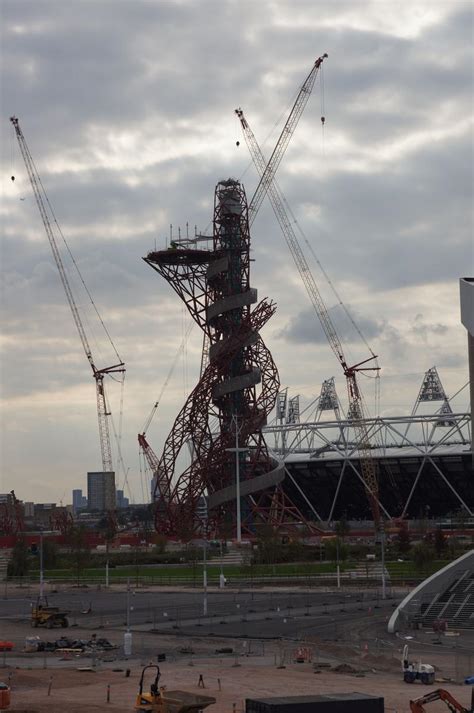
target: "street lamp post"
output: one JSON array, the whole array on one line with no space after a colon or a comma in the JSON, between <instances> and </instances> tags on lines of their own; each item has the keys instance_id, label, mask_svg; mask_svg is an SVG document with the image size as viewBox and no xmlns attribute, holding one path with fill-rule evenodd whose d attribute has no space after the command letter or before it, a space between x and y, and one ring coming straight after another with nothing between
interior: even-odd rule
<instances>
[{"instance_id":1,"label":"street lamp post","mask_svg":"<svg viewBox=\"0 0 474 713\"><path fill-rule=\"evenodd\" d=\"M219 584L219 588L222 589L225 587L225 580L223 568L223 547L222 536L220 539L220 569Z\"/></svg>"},{"instance_id":2,"label":"street lamp post","mask_svg":"<svg viewBox=\"0 0 474 713\"><path fill-rule=\"evenodd\" d=\"M207 594L207 526L208 522L207 509L207 500L206 502L206 510L205 515L203 519L204 535L203 556L203 615L207 616L208 607Z\"/></svg>"},{"instance_id":3,"label":"street lamp post","mask_svg":"<svg viewBox=\"0 0 474 713\"><path fill-rule=\"evenodd\" d=\"M241 509L240 486L240 453L247 452L249 448L239 448L238 433L239 435L238 422L238 417L235 413L232 420L235 424L235 447L225 449L229 452L235 452L236 490L236 533L237 543L240 544L242 540L241 529Z\"/></svg>"},{"instance_id":4,"label":"street lamp post","mask_svg":"<svg viewBox=\"0 0 474 713\"><path fill-rule=\"evenodd\" d=\"M385 533L384 528L382 523L381 530L381 555L382 577L382 599L385 600L386 598L386 589L385 566Z\"/></svg>"},{"instance_id":5,"label":"street lamp post","mask_svg":"<svg viewBox=\"0 0 474 713\"><path fill-rule=\"evenodd\" d=\"M126 612L126 631L124 635L124 655L129 657L132 653L132 634L130 630L130 577L127 580L127 589Z\"/></svg>"},{"instance_id":6,"label":"street lamp post","mask_svg":"<svg viewBox=\"0 0 474 713\"><path fill-rule=\"evenodd\" d=\"M39 601L42 602L44 593L44 579L43 556L43 535L41 532L40 537L40 582L39 597Z\"/></svg>"}]
</instances>

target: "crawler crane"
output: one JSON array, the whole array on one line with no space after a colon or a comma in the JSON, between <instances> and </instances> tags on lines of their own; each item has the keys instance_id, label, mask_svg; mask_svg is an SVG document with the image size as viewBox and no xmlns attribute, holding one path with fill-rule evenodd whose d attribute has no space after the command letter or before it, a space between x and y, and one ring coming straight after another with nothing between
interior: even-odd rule
<instances>
[{"instance_id":1,"label":"crawler crane","mask_svg":"<svg viewBox=\"0 0 474 713\"><path fill-rule=\"evenodd\" d=\"M367 363L377 358L372 352L370 357L352 366L347 363L343 347L297 238L284 206L284 199L275 181L275 172L282 155L279 144L286 147L295 127L292 115L295 110L297 102L292 110L270 159L267 163L241 108L234 110L240 121L244 136L254 163L260 176L260 182L249 207L249 223L267 191L276 217L307 292L331 348L342 367L346 379L349 401L349 412L357 436L359 456L363 480L372 512L376 529L380 524L380 508L378 496L378 482L376 464L371 456L369 438L364 416L362 396L357 380L357 372L371 370L378 371L379 367L366 366ZM275 155L279 158L277 164L274 159ZM324 56L317 61L322 62Z\"/></svg>"},{"instance_id":2,"label":"crawler crane","mask_svg":"<svg viewBox=\"0 0 474 713\"><path fill-rule=\"evenodd\" d=\"M45 230L73 317L86 356L91 368L96 385L97 408L102 465L103 472L109 472L113 470L108 417L110 413L107 405L104 382L105 374L121 373L123 378L125 371L124 363L120 358L102 320L101 321L119 362L111 366L100 369L96 367L91 350L80 315L55 238L50 218L50 213L54 222L57 223L53 212L22 131L17 117L13 116L9 119L13 125L21 152Z\"/></svg>"}]
</instances>

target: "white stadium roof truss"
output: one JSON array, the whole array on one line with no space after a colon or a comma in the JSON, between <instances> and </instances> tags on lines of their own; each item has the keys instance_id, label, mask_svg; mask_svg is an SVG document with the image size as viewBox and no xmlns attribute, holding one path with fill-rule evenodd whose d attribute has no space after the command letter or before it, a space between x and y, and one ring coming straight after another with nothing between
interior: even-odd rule
<instances>
[{"instance_id":1,"label":"white stadium roof truss","mask_svg":"<svg viewBox=\"0 0 474 713\"><path fill-rule=\"evenodd\" d=\"M436 413L427 415L417 414L409 416L381 417L366 419L366 426L369 442L373 444L372 455L377 460L383 460L386 469L390 470L387 459L396 458L404 461L411 458L419 460L419 465L408 497L403 504L402 516L405 515L424 469L429 464L453 494L462 509L470 516L474 516L474 507L467 503L449 479L442 460L447 457L452 461L459 455L460 461L463 453L470 452L471 436L470 430L471 418L469 413L450 413L448 420L446 414ZM321 520L315 504L311 503L289 470L287 466L312 462L325 463L335 460L342 462L330 514L327 520L332 518L342 481L347 472L352 471L364 485L360 465L356 432L350 420L338 420L288 424L270 425L265 428L265 434L268 445L273 448L276 454L285 460L287 475L305 500L315 516ZM394 516L380 501L381 510L388 519ZM396 483L389 471L388 477Z\"/></svg>"}]
</instances>

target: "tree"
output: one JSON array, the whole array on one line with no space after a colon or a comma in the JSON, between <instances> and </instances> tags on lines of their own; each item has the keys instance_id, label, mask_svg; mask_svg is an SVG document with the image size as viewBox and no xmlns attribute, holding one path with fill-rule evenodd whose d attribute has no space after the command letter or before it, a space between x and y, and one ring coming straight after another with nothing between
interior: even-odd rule
<instances>
[{"instance_id":1,"label":"tree","mask_svg":"<svg viewBox=\"0 0 474 713\"><path fill-rule=\"evenodd\" d=\"M400 554L406 554L410 551L411 547L411 540L409 531L407 523L403 522L400 526L396 538L396 542L397 548Z\"/></svg>"},{"instance_id":2,"label":"tree","mask_svg":"<svg viewBox=\"0 0 474 713\"><path fill-rule=\"evenodd\" d=\"M295 562L304 561L306 558L306 547L303 543L299 537L290 540L290 541L287 547L287 562Z\"/></svg>"},{"instance_id":3,"label":"tree","mask_svg":"<svg viewBox=\"0 0 474 713\"><path fill-rule=\"evenodd\" d=\"M347 560L349 555L349 548L339 537L335 537L324 541L324 547L325 559L330 560L334 562Z\"/></svg>"},{"instance_id":4,"label":"tree","mask_svg":"<svg viewBox=\"0 0 474 713\"><path fill-rule=\"evenodd\" d=\"M423 542L422 542L413 547L413 558L416 568L421 571L425 570L426 566L434 560L435 556L435 552L433 548L429 545Z\"/></svg>"},{"instance_id":5,"label":"tree","mask_svg":"<svg viewBox=\"0 0 474 713\"><path fill-rule=\"evenodd\" d=\"M335 530L336 534L343 543L345 538L345 537L349 535L350 531L350 526L347 520L343 516L335 525Z\"/></svg>"},{"instance_id":6,"label":"tree","mask_svg":"<svg viewBox=\"0 0 474 713\"><path fill-rule=\"evenodd\" d=\"M433 545L435 550L438 557L440 557L443 552L447 546L446 538L443 531L441 527L439 527L434 531Z\"/></svg>"},{"instance_id":7,"label":"tree","mask_svg":"<svg viewBox=\"0 0 474 713\"><path fill-rule=\"evenodd\" d=\"M274 564L281 560L281 551L282 549L281 538L276 530L270 525L266 524L263 524L258 527L257 536L257 548L256 559L258 564Z\"/></svg>"},{"instance_id":8,"label":"tree","mask_svg":"<svg viewBox=\"0 0 474 713\"><path fill-rule=\"evenodd\" d=\"M71 555L74 569L77 579L78 586L82 572L90 560L90 547L87 542L86 533L84 526L80 525L72 527L68 538L71 551Z\"/></svg>"},{"instance_id":9,"label":"tree","mask_svg":"<svg viewBox=\"0 0 474 713\"><path fill-rule=\"evenodd\" d=\"M58 547L56 543L50 540L43 539L43 565L44 569L52 569L57 566L58 558Z\"/></svg>"},{"instance_id":10,"label":"tree","mask_svg":"<svg viewBox=\"0 0 474 713\"><path fill-rule=\"evenodd\" d=\"M462 508L453 513L452 517L452 521L454 522L456 529L463 530L466 528L467 522L469 519L469 515L467 511Z\"/></svg>"},{"instance_id":11,"label":"tree","mask_svg":"<svg viewBox=\"0 0 474 713\"><path fill-rule=\"evenodd\" d=\"M21 537L22 538L17 539L13 548L10 560L8 564L7 573L8 577L24 577L28 572L30 563L29 558L29 554L25 539Z\"/></svg>"},{"instance_id":12,"label":"tree","mask_svg":"<svg viewBox=\"0 0 474 713\"><path fill-rule=\"evenodd\" d=\"M153 538L155 545L155 552L158 554L164 554L166 550L168 540L167 539L166 535L157 533Z\"/></svg>"}]
</instances>

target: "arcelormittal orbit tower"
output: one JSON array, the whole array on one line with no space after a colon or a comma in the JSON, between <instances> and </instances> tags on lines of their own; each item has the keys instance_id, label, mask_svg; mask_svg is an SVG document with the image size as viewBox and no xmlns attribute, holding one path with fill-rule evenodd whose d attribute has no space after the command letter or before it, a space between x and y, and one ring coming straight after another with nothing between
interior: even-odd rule
<instances>
[{"instance_id":1,"label":"arcelormittal orbit tower","mask_svg":"<svg viewBox=\"0 0 474 713\"><path fill-rule=\"evenodd\" d=\"M218 532L225 523L247 535L254 533L259 524L265 523L281 530L301 526L302 516L283 493L280 485L284 477L284 465L270 455L261 431L275 403L279 387L278 370L259 332L274 313L276 306L266 298L258 302L257 290L250 285L250 240L247 202L243 186L237 180L229 179L218 183L215 192L212 249L200 249L186 241L172 242L170 248L148 254L145 261L164 277L186 305L192 317L203 331L209 346L208 363L198 383L185 402L166 440L161 458L156 459L156 527L158 531L180 537L189 537L200 529L199 504L206 498L210 521ZM191 454L191 464L178 474L177 464L182 449ZM143 436L142 447L150 449Z\"/></svg>"}]
</instances>

